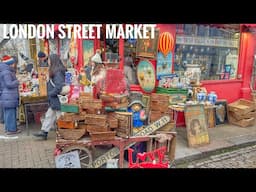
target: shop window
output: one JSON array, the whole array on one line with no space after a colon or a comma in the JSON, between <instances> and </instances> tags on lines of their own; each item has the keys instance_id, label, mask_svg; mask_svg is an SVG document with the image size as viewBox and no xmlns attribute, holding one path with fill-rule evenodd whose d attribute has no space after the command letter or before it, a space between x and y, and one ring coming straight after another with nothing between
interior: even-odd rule
<instances>
[{"instance_id":1,"label":"shop window","mask_svg":"<svg viewBox=\"0 0 256 192\"><path fill-rule=\"evenodd\" d=\"M206 25L184 24L183 28L185 29L181 30L179 25L179 31L177 31L175 52L174 69L175 73L182 75L186 69L186 64L198 64L201 69L201 80L216 80L225 78L226 79L236 79L238 62L239 46L239 36L237 31L232 30L220 29L215 27L211 27ZM230 66L229 74L227 74L226 66ZM179 32L184 31L184 34Z\"/></svg>"}]
</instances>

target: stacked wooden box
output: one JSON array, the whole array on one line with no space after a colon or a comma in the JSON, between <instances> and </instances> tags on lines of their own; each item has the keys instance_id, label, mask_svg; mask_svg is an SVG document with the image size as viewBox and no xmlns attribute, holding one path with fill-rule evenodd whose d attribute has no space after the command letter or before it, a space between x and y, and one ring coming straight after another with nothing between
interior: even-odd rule
<instances>
[{"instance_id":1,"label":"stacked wooden box","mask_svg":"<svg viewBox=\"0 0 256 192\"><path fill-rule=\"evenodd\" d=\"M153 93L151 95L150 104L149 121L151 123L157 120L163 116L167 115L168 116L173 116L172 111L170 111L168 107L169 105L169 95L165 94ZM163 127L158 130L160 131L171 131L174 127L174 122L173 120Z\"/></svg>"},{"instance_id":2,"label":"stacked wooden box","mask_svg":"<svg viewBox=\"0 0 256 192\"><path fill-rule=\"evenodd\" d=\"M118 125L119 126L115 129L117 136L119 136L124 138L128 138L133 135L133 117L131 112L115 112L114 118L117 119Z\"/></svg>"},{"instance_id":3,"label":"stacked wooden box","mask_svg":"<svg viewBox=\"0 0 256 192\"><path fill-rule=\"evenodd\" d=\"M126 94L102 94L100 97L100 98L102 101L103 102L103 106L108 107L109 107L115 110L118 109L123 108L127 108L128 104L128 95Z\"/></svg>"},{"instance_id":4,"label":"stacked wooden box","mask_svg":"<svg viewBox=\"0 0 256 192\"><path fill-rule=\"evenodd\" d=\"M228 114L229 122L232 124L237 125L243 127L254 125L256 117L256 105L254 102L247 100L243 99L239 99L239 100L232 103L228 104Z\"/></svg>"}]
</instances>

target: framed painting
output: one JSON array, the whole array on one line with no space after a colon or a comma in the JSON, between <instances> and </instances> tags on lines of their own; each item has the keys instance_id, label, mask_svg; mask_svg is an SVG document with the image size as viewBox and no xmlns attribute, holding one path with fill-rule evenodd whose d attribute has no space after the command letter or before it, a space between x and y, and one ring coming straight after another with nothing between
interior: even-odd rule
<instances>
[{"instance_id":1,"label":"framed painting","mask_svg":"<svg viewBox=\"0 0 256 192\"><path fill-rule=\"evenodd\" d=\"M143 94L142 98L142 102L145 106L145 111L147 115L149 114L150 106L150 96L148 95Z\"/></svg>"},{"instance_id":2,"label":"framed painting","mask_svg":"<svg viewBox=\"0 0 256 192\"><path fill-rule=\"evenodd\" d=\"M89 61L89 58L94 55L94 41L92 40L83 40L83 56L84 66L87 66Z\"/></svg>"},{"instance_id":3,"label":"framed painting","mask_svg":"<svg viewBox=\"0 0 256 192\"><path fill-rule=\"evenodd\" d=\"M227 106L227 101L223 99L224 100L217 100L215 104L216 108L215 106L215 124L218 125L228 123L228 119Z\"/></svg>"},{"instance_id":4,"label":"framed painting","mask_svg":"<svg viewBox=\"0 0 256 192\"><path fill-rule=\"evenodd\" d=\"M142 39L138 38L137 40L136 47L136 57L157 58L158 43L159 35L159 30L155 30L155 36L152 40L151 38L146 39ZM150 30L148 33L148 36L150 36Z\"/></svg>"},{"instance_id":5,"label":"framed painting","mask_svg":"<svg viewBox=\"0 0 256 192\"><path fill-rule=\"evenodd\" d=\"M155 74L155 70L153 64L148 60L141 60L138 65L137 68L137 76L139 83L139 84L143 91L147 93L151 93L155 88L156 80Z\"/></svg>"},{"instance_id":6,"label":"framed painting","mask_svg":"<svg viewBox=\"0 0 256 192\"><path fill-rule=\"evenodd\" d=\"M164 53L158 52L157 57L157 79L159 80L161 76L166 75L170 75L172 70L172 52L168 53L166 57L162 54Z\"/></svg>"},{"instance_id":7,"label":"framed painting","mask_svg":"<svg viewBox=\"0 0 256 192\"><path fill-rule=\"evenodd\" d=\"M188 141L188 146L190 147L194 147L209 143L209 137L207 127L208 127L206 119L204 105L200 104L196 104L198 105L186 105L184 109L185 120L186 124L187 137Z\"/></svg>"}]
</instances>

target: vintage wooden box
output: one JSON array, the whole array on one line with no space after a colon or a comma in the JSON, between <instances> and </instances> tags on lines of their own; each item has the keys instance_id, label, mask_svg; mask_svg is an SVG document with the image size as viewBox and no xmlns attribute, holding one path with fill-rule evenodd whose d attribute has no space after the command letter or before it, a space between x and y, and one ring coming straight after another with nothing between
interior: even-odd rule
<instances>
[{"instance_id":1,"label":"vintage wooden box","mask_svg":"<svg viewBox=\"0 0 256 192\"><path fill-rule=\"evenodd\" d=\"M82 128L72 129L66 129L58 128L57 133L60 134L58 135L64 139L69 140L77 140L81 138L86 132L86 130Z\"/></svg>"},{"instance_id":2,"label":"vintage wooden box","mask_svg":"<svg viewBox=\"0 0 256 192\"><path fill-rule=\"evenodd\" d=\"M71 121L69 120L64 120L60 118L57 120L57 124L58 128L62 128L73 129L77 127L77 122L72 120Z\"/></svg>"},{"instance_id":3,"label":"vintage wooden box","mask_svg":"<svg viewBox=\"0 0 256 192\"><path fill-rule=\"evenodd\" d=\"M112 115L108 115L107 120L107 122L109 126L109 128L118 128L118 119L114 117L116 116Z\"/></svg>"},{"instance_id":4,"label":"vintage wooden box","mask_svg":"<svg viewBox=\"0 0 256 192\"><path fill-rule=\"evenodd\" d=\"M186 102L188 93L188 89L171 88L167 88L157 87L156 90L157 93L166 94L168 94L170 96L169 99L169 104L174 104L179 103Z\"/></svg>"},{"instance_id":5,"label":"vintage wooden box","mask_svg":"<svg viewBox=\"0 0 256 192\"><path fill-rule=\"evenodd\" d=\"M79 106L74 104L61 104L61 112L68 112L75 113L79 113Z\"/></svg>"},{"instance_id":6,"label":"vintage wooden box","mask_svg":"<svg viewBox=\"0 0 256 192\"><path fill-rule=\"evenodd\" d=\"M168 110L169 102L167 101L159 101L151 100L150 105L150 109L153 111L167 112Z\"/></svg>"},{"instance_id":7,"label":"vintage wooden box","mask_svg":"<svg viewBox=\"0 0 256 192\"><path fill-rule=\"evenodd\" d=\"M241 114L231 111L229 111L229 115L230 115L237 120L248 119L253 117L256 118L256 110L254 111L252 111L245 114Z\"/></svg>"},{"instance_id":8,"label":"vintage wooden box","mask_svg":"<svg viewBox=\"0 0 256 192\"><path fill-rule=\"evenodd\" d=\"M104 132L109 131L109 129L107 125L101 126L103 125L88 125L90 124L86 125L86 129L89 133L98 132Z\"/></svg>"},{"instance_id":9,"label":"vintage wooden box","mask_svg":"<svg viewBox=\"0 0 256 192\"><path fill-rule=\"evenodd\" d=\"M107 122L107 116L105 115L100 115L90 114L86 114L85 117L85 124L94 125L98 125L105 126Z\"/></svg>"},{"instance_id":10,"label":"vintage wooden box","mask_svg":"<svg viewBox=\"0 0 256 192\"><path fill-rule=\"evenodd\" d=\"M84 101L80 103L82 104L80 104L83 109L101 109L102 107L102 100L100 99L89 99L87 100L82 100Z\"/></svg>"},{"instance_id":11,"label":"vintage wooden box","mask_svg":"<svg viewBox=\"0 0 256 192\"><path fill-rule=\"evenodd\" d=\"M228 117L229 119L229 123L240 126L241 127L246 127L251 126L255 124L255 118L253 117L240 120L236 120L230 113Z\"/></svg>"},{"instance_id":12,"label":"vintage wooden box","mask_svg":"<svg viewBox=\"0 0 256 192\"><path fill-rule=\"evenodd\" d=\"M253 102L248 100L242 99L240 99L232 103L228 104L228 110L231 111L232 111L239 114L240 115L244 115L252 111L256 110L256 104Z\"/></svg>"},{"instance_id":13,"label":"vintage wooden box","mask_svg":"<svg viewBox=\"0 0 256 192\"><path fill-rule=\"evenodd\" d=\"M118 121L118 126L115 130L117 135L118 136L122 137L127 138L133 135L133 117L131 112L115 112L115 117Z\"/></svg>"},{"instance_id":14,"label":"vintage wooden box","mask_svg":"<svg viewBox=\"0 0 256 192\"><path fill-rule=\"evenodd\" d=\"M111 140L115 139L116 131L108 131L106 132L96 132L90 133L91 139L93 141L98 141Z\"/></svg>"},{"instance_id":15,"label":"vintage wooden box","mask_svg":"<svg viewBox=\"0 0 256 192\"><path fill-rule=\"evenodd\" d=\"M151 96L151 101L157 101L168 102L169 100L169 95L165 94L157 93L152 93Z\"/></svg>"}]
</instances>

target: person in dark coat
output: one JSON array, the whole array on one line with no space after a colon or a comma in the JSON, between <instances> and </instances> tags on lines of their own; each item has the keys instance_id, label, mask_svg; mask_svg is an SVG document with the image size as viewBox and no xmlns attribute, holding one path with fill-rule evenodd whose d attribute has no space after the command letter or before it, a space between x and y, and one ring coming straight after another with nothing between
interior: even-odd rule
<instances>
[{"instance_id":1,"label":"person in dark coat","mask_svg":"<svg viewBox=\"0 0 256 192\"><path fill-rule=\"evenodd\" d=\"M50 79L47 83L47 93L49 105L49 107L45 115L45 118L42 124L41 131L37 133L34 134L34 136L47 140L48 133L52 127L54 129L54 125L57 119L60 117L61 113L60 108L61 110L61 105L58 96L61 92L62 88L65 84L65 75L66 69L60 58L57 54L51 54L48 61L49 65L49 79ZM52 80L52 83L49 81Z\"/></svg>"},{"instance_id":2,"label":"person in dark coat","mask_svg":"<svg viewBox=\"0 0 256 192\"><path fill-rule=\"evenodd\" d=\"M3 56L2 61L3 62L0 66L0 75L1 89L2 89L0 98L0 102L2 109L3 107L4 114L4 118L5 130L7 135L19 133L21 132L17 127L17 108L19 105L19 82L16 77L16 63L15 59L8 55L4 55L6 56Z\"/></svg>"}]
</instances>

